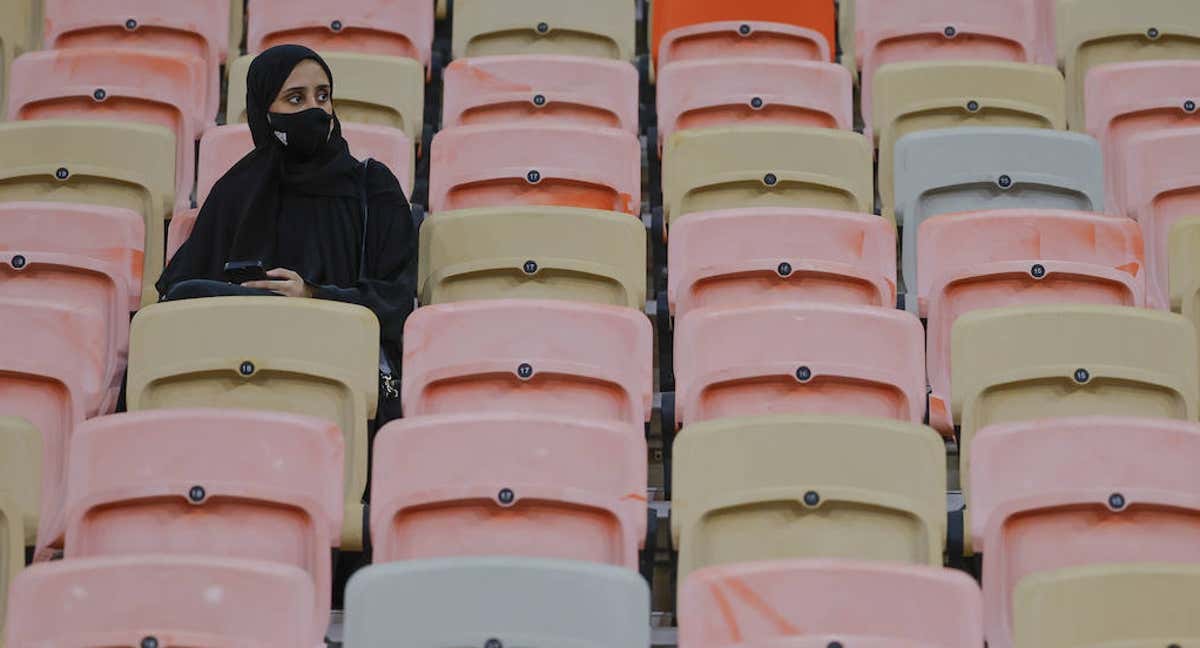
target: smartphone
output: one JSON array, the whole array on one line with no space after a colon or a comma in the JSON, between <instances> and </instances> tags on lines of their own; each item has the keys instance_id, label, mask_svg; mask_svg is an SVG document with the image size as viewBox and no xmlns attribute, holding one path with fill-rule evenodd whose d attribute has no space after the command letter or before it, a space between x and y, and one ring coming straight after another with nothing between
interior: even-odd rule
<instances>
[{"instance_id":1,"label":"smartphone","mask_svg":"<svg viewBox=\"0 0 1200 648\"><path fill-rule=\"evenodd\" d=\"M253 261L237 261L225 263L224 272L225 278L229 283L236 284L240 284L251 281L269 280L261 260Z\"/></svg>"}]
</instances>

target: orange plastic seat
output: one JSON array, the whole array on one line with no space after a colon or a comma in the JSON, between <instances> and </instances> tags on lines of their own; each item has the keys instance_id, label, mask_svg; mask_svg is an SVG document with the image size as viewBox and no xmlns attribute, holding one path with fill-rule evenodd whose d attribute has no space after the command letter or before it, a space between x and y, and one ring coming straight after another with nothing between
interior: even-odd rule
<instances>
[{"instance_id":1,"label":"orange plastic seat","mask_svg":"<svg viewBox=\"0 0 1200 648\"><path fill-rule=\"evenodd\" d=\"M444 102L442 128L477 125L508 124L618 128L638 135L639 107L639 85L637 69L627 62L580 56L510 55L466 58L454 61L444 70Z\"/></svg>"},{"instance_id":2,"label":"orange plastic seat","mask_svg":"<svg viewBox=\"0 0 1200 648\"><path fill-rule=\"evenodd\" d=\"M1200 454L1200 426L1192 422L1116 417L1080 417L988 426L978 433L969 452L972 466L969 508L971 529L977 548L983 550L985 624L989 647L1011 648L1013 591L1025 576L1071 567L1100 564L1145 562L1148 558L1161 563L1200 563L1200 473L1194 469Z\"/></svg>"},{"instance_id":3,"label":"orange plastic seat","mask_svg":"<svg viewBox=\"0 0 1200 648\"><path fill-rule=\"evenodd\" d=\"M650 419L652 394L652 326L644 314L632 308L546 300L484 300L426 306L415 311L406 323L402 399L406 418L436 414L517 412L569 416L581 420L621 421L638 426Z\"/></svg>"},{"instance_id":4,"label":"orange plastic seat","mask_svg":"<svg viewBox=\"0 0 1200 648\"><path fill-rule=\"evenodd\" d=\"M968 575L953 570L895 563L834 560L791 560L755 562L708 567L692 572L681 586L678 608L680 645L692 648L732 648L736 646L762 646L826 648L833 645L875 648L972 648L983 645L983 606L979 587Z\"/></svg>"},{"instance_id":5,"label":"orange plastic seat","mask_svg":"<svg viewBox=\"0 0 1200 648\"><path fill-rule=\"evenodd\" d=\"M669 250L668 297L672 312L678 319L700 308L730 309L767 304L795 304L811 302L830 302L890 308L896 304L895 228L879 216L849 212L785 208L754 208L703 212L688 215L672 226Z\"/></svg>"},{"instance_id":6,"label":"orange plastic seat","mask_svg":"<svg viewBox=\"0 0 1200 648\"><path fill-rule=\"evenodd\" d=\"M8 648L87 646L161 646L293 648L323 642L324 624L314 628L310 616L316 594L308 576L299 568L266 562L199 556L140 555L136 556L75 559L34 565L21 573L14 584L12 606L6 631Z\"/></svg>"},{"instance_id":7,"label":"orange plastic seat","mask_svg":"<svg viewBox=\"0 0 1200 648\"><path fill-rule=\"evenodd\" d=\"M848 130L853 128L853 79L846 69L833 63L769 59L718 59L681 62L666 67L659 72L657 81L659 150L675 130L716 126L735 126L743 123L834 128Z\"/></svg>"},{"instance_id":8,"label":"orange plastic seat","mask_svg":"<svg viewBox=\"0 0 1200 648\"><path fill-rule=\"evenodd\" d=\"M203 116L207 126L213 123L219 110L221 81L220 64L229 47L231 15L229 0L194 0L165 3L160 0L44 0L44 45L46 49L91 48L113 48L167 51L199 58L204 62L205 76L198 93L203 95Z\"/></svg>"},{"instance_id":9,"label":"orange plastic seat","mask_svg":"<svg viewBox=\"0 0 1200 648\"><path fill-rule=\"evenodd\" d=\"M641 146L636 135L616 129L566 127L501 125L460 127L441 131L433 139L430 167L430 211L434 213L455 209L528 205L570 206L623 212L637 216L641 209Z\"/></svg>"},{"instance_id":10,"label":"orange plastic seat","mask_svg":"<svg viewBox=\"0 0 1200 648\"><path fill-rule=\"evenodd\" d=\"M643 427L623 421L587 421L572 417L503 413L420 417L392 422L382 429L375 444L371 524L375 563L428 558L498 555L566 559L638 568L638 551L646 535L647 455Z\"/></svg>"},{"instance_id":11,"label":"orange plastic seat","mask_svg":"<svg viewBox=\"0 0 1200 648\"><path fill-rule=\"evenodd\" d=\"M678 421L683 424L720 418L774 414L850 414L895 419L920 423L925 415L925 388L923 331L919 319L909 313L892 309L834 304L791 304L748 307L726 310L713 308L694 310L677 320L674 347Z\"/></svg>"},{"instance_id":12,"label":"orange plastic seat","mask_svg":"<svg viewBox=\"0 0 1200 648\"><path fill-rule=\"evenodd\" d=\"M653 60L657 70L662 71L672 61L750 56L800 60L833 61L836 47L836 12L833 0L744 0L737 2L722 0L656 0L653 4L650 28Z\"/></svg>"},{"instance_id":13,"label":"orange plastic seat","mask_svg":"<svg viewBox=\"0 0 1200 648\"><path fill-rule=\"evenodd\" d=\"M247 24L247 51L253 54L280 44L301 44L317 51L340 51L411 58L429 66L434 33L434 5L426 0L344 0L334 3L317 0L256 0L250 5Z\"/></svg>"}]
</instances>

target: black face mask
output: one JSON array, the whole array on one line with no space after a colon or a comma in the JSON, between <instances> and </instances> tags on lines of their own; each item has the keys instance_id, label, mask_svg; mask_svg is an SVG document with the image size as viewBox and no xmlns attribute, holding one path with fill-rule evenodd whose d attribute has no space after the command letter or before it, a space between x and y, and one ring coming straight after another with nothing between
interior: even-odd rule
<instances>
[{"instance_id":1,"label":"black face mask","mask_svg":"<svg viewBox=\"0 0 1200 648\"><path fill-rule=\"evenodd\" d=\"M320 108L311 108L300 112L288 114L272 112L268 114L270 127L283 144L288 158L298 162L308 161L314 157L328 140L331 132L332 115Z\"/></svg>"}]
</instances>

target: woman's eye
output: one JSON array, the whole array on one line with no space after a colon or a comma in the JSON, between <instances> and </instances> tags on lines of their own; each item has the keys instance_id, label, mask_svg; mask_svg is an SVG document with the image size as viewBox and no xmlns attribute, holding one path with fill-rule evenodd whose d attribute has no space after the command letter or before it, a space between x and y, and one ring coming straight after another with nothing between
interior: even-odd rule
<instances>
[{"instance_id":1,"label":"woman's eye","mask_svg":"<svg viewBox=\"0 0 1200 648\"><path fill-rule=\"evenodd\" d=\"M325 92L322 92L317 95L319 101L323 103L329 100L329 94Z\"/></svg>"},{"instance_id":2,"label":"woman's eye","mask_svg":"<svg viewBox=\"0 0 1200 648\"><path fill-rule=\"evenodd\" d=\"M287 101L294 105L298 105L302 103L301 97L297 95L293 95L288 97Z\"/></svg>"}]
</instances>

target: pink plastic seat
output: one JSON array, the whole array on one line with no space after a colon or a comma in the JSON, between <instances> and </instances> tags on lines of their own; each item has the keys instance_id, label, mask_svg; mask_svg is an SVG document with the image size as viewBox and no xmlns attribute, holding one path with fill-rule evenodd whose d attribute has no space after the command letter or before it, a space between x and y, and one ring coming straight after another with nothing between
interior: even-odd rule
<instances>
[{"instance_id":1,"label":"pink plastic seat","mask_svg":"<svg viewBox=\"0 0 1200 648\"><path fill-rule=\"evenodd\" d=\"M756 125L784 125L846 129L853 129L853 80L848 70L838 64L780 59L717 59L675 63L661 70L657 79L659 150L675 130L745 124Z\"/></svg>"},{"instance_id":2,"label":"pink plastic seat","mask_svg":"<svg viewBox=\"0 0 1200 648\"><path fill-rule=\"evenodd\" d=\"M206 77L195 96L202 97L203 117L207 126L213 123L219 110L221 77L220 63L229 46L230 4L229 0L190 0L186 2L164 2L160 0L44 0L44 44L46 49L91 48L113 48L167 51L198 58L203 61Z\"/></svg>"},{"instance_id":3,"label":"pink plastic seat","mask_svg":"<svg viewBox=\"0 0 1200 648\"><path fill-rule=\"evenodd\" d=\"M314 628L310 616L316 595L309 577L299 568L267 562L196 556L141 555L68 560L34 565L20 573L13 585L6 644L10 648L101 646L145 646L174 647L230 648L252 646L263 648L291 648L317 645L324 636L324 624Z\"/></svg>"},{"instance_id":4,"label":"pink plastic seat","mask_svg":"<svg viewBox=\"0 0 1200 648\"><path fill-rule=\"evenodd\" d=\"M680 645L690 648L723 648L762 646L826 648L835 644L858 648L974 648L983 644L982 598L977 584L963 572L915 565L834 560L760 561L709 567L692 572L681 586L678 608Z\"/></svg>"},{"instance_id":5,"label":"pink plastic seat","mask_svg":"<svg viewBox=\"0 0 1200 648\"><path fill-rule=\"evenodd\" d=\"M616 128L638 135L639 85L637 69L628 62L575 56L526 55L473 57L454 61L444 70L444 89L443 128L491 124L556 125Z\"/></svg>"},{"instance_id":6,"label":"pink plastic seat","mask_svg":"<svg viewBox=\"0 0 1200 648\"><path fill-rule=\"evenodd\" d=\"M699 307L728 309L774 303L830 302L892 308L896 302L895 229L889 222L875 215L823 210L783 208L753 208L694 213L672 225L669 252L668 295L673 314L679 319Z\"/></svg>"},{"instance_id":7,"label":"pink plastic seat","mask_svg":"<svg viewBox=\"0 0 1200 648\"><path fill-rule=\"evenodd\" d=\"M922 422L925 412L925 388L923 331L919 320L912 314L892 309L834 304L791 304L748 307L726 310L711 308L694 310L676 321L675 356L678 419L681 424L728 417L791 413L800 414L850 414Z\"/></svg>"},{"instance_id":8,"label":"pink plastic seat","mask_svg":"<svg viewBox=\"0 0 1200 648\"><path fill-rule=\"evenodd\" d=\"M1128 215L1129 206L1124 191L1130 164L1128 149L1131 138L1139 134L1168 129L1200 127L1200 61L1178 60L1160 60L1140 62L1108 64L1095 67L1087 74L1084 87L1085 97L1086 131L1101 143L1105 165L1106 203L1108 212Z\"/></svg>"},{"instance_id":9,"label":"pink plastic seat","mask_svg":"<svg viewBox=\"0 0 1200 648\"><path fill-rule=\"evenodd\" d=\"M641 146L636 135L617 129L530 125L502 125L498 126L468 126L441 131L434 137L431 156L430 201L431 212L470 208L530 205L571 206L639 214L641 209Z\"/></svg>"},{"instance_id":10,"label":"pink plastic seat","mask_svg":"<svg viewBox=\"0 0 1200 648\"><path fill-rule=\"evenodd\" d=\"M255 0L248 8L247 35L247 51L254 54L279 44L301 44L318 51L337 51L413 58L429 66L434 33L434 5L424 0L344 0L334 3L322 0Z\"/></svg>"},{"instance_id":11,"label":"pink plastic seat","mask_svg":"<svg viewBox=\"0 0 1200 648\"><path fill-rule=\"evenodd\" d=\"M1075 211L1010 209L941 215L927 220L919 226L918 291L927 303L927 362L930 393L931 424L950 433L951 328L959 316L977 309L1022 305L1076 303L1121 306L1145 306L1146 278L1141 232L1136 223L1122 217Z\"/></svg>"},{"instance_id":12,"label":"pink plastic seat","mask_svg":"<svg viewBox=\"0 0 1200 648\"><path fill-rule=\"evenodd\" d=\"M1084 565L1133 562L1200 563L1200 471L1194 470L1200 454L1200 426L1192 422L1114 417L1085 417L1052 419L986 427L976 435L971 448L970 523L976 549L983 552L985 623L988 645L994 648L1012 647L1012 597L1016 586L1025 575Z\"/></svg>"},{"instance_id":13,"label":"pink plastic seat","mask_svg":"<svg viewBox=\"0 0 1200 648\"><path fill-rule=\"evenodd\" d=\"M189 206L195 171L195 142L204 121L202 92L205 72L200 59L167 52L126 50L113 48L82 48L70 50L34 52L21 56L13 63L9 84L9 118L15 120L48 119L90 119L144 123L162 126L175 133L177 147L176 168L176 201L181 206Z\"/></svg>"},{"instance_id":14,"label":"pink plastic seat","mask_svg":"<svg viewBox=\"0 0 1200 648\"><path fill-rule=\"evenodd\" d=\"M623 421L640 427L650 418L652 395L652 327L644 314L629 308L560 301L530 300L488 300L433 305L420 308L406 322L402 400L406 418L436 414L517 412L569 416L581 420Z\"/></svg>"},{"instance_id":15,"label":"pink plastic seat","mask_svg":"<svg viewBox=\"0 0 1200 648\"><path fill-rule=\"evenodd\" d=\"M439 557L498 555L569 559L637 568L639 547L644 543L646 528L647 461L643 427L622 421L584 421L579 418L524 414L476 414L409 418L384 426L375 444L371 518L375 563Z\"/></svg>"},{"instance_id":16,"label":"pink plastic seat","mask_svg":"<svg viewBox=\"0 0 1200 648\"><path fill-rule=\"evenodd\" d=\"M784 60L827 62L833 61L833 48L823 31L803 26L763 20L740 20L706 22L676 28L663 35L657 55L656 70L661 71L674 63L698 60L747 58L768 58Z\"/></svg>"}]
</instances>

